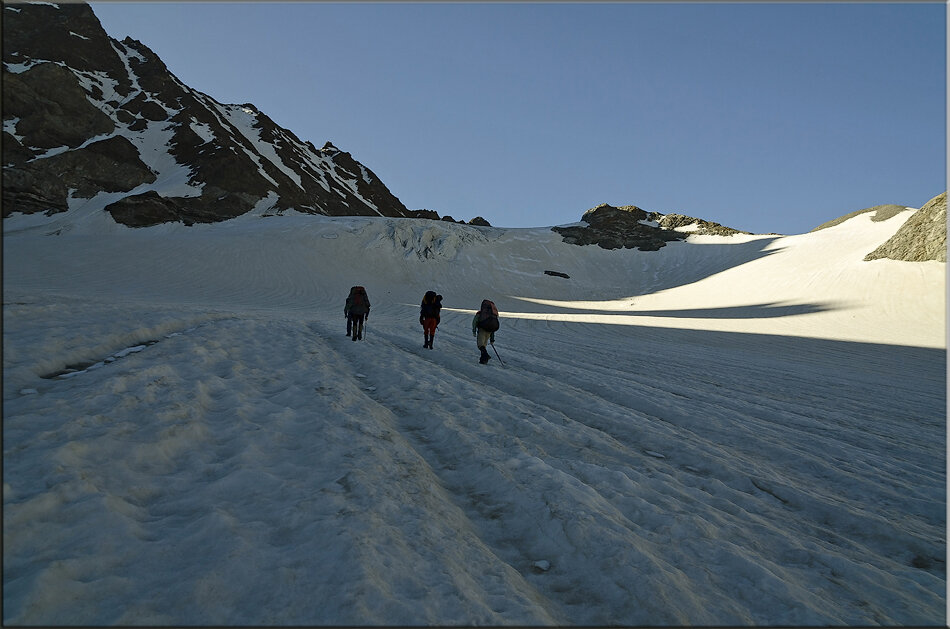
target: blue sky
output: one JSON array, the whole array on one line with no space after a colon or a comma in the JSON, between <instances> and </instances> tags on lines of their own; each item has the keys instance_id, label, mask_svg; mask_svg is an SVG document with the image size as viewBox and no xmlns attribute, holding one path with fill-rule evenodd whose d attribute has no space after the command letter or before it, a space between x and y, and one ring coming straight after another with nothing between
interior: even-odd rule
<instances>
[{"instance_id":1,"label":"blue sky","mask_svg":"<svg viewBox=\"0 0 950 629\"><path fill-rule=\"evenodd\" d=\"M803 233L828 220L873 205L895 203L918 207L946 189L946 6L942 3L390 3L261 2L153 3L96 2L91 4L107 33L118 40L130 36L151 48L184 83L224 103L252 103L282 126L319 147L328 140L369 167L409 209L429 209L464 220L480 215L499 227L535 227L571 223L597 204L636 205L648 211L680 212L753 232Z\"/></svg>"}]
</instances>

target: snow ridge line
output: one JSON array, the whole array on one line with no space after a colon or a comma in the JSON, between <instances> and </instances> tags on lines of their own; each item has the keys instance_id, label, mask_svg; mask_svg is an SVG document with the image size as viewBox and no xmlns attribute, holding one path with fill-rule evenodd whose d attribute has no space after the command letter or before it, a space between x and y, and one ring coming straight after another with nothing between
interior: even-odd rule
<instances>
[{"instance_id":1,"label":"snow ridge line","mask_svg":"<svg viewBox=\"0 0 950 629\"><path fill-rule=\"evenodd\" d=\"M148 340L122 349L98 360L89 360L66 365L61 369L38 376L44 379L51 380L59 380L68 379L100 368L135 353L140 352L149 347L158 343L162 340L189 333L197 329L215 323L212 321L207 321L183 330L164 334L162 338Z\"/></svg>"}]
</instances>

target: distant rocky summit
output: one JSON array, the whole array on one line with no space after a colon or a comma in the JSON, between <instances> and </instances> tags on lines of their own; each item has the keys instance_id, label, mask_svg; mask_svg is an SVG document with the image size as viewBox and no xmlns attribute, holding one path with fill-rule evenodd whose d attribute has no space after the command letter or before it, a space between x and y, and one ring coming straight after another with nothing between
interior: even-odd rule
<instances>
[{"instance_id":1,"label":"distant rocky summit","mask_svg":"<svg viewBox=\"0 0 950 629\"><path fill-rule=\"evenodd\" d=\"M605 249L636 248L642 251L657 251L669 241L684 240L688 234L717 235L731 235L743 232L714 223L680 214L662 214L655 212L647 212L634 205L615 207L608 204L602 204L585 212L581 219L588 226L556 226L551 229L561 234L566 243L580 245L595 244Z\"/></svg>"},{"instance_id":2,"label":"distant rocky summit","mask_svg":"<svg viewBox=\"0 0 950 629\"><path fill-rule=\"evenodd\" d=\"M885 221L904 211L909 211L908 207L892 204L886 204L855 211L822 224L811 230L813 232L833 227L862 214L872 214L871 219L874 222L878 222Z\"/></svg>"},{"instance_id":3,"label":"distant rocky summit","mask_svg":"<svg viewBox=\"0 0 950 629\"><path fill-rule=\"evenodd\" d=\"M311 214L439 218L436 212L408 210L371 170L328 141L320 150L277 124L251 104L227 105L183 84L148 47L129 37L120 42L107 35L89 5L80 3L3 3L3 37L3 217L19 212L55 214L96 199L117 222L130 226L146 226L175 220L187 224L223 221L256 209L271 215L290 209Z\"/></svg>"},{"instance_id":4,"label":"distant rocky summit","mask_svg":"<svg viewBox=\"0 0 950 629\"><path fill-rule=\"evenodd\" d=\"M893 237L865 257L866 261L884 258L908 262L933 261L947 262L947 191L932 199L905 222Z\"/></svg>"},{"instance_id":5,"label":"distant rocky summit","mask_svg":"<svg viewBox=\"0 0 950 629\"><path fill-rule=\"evenodd\" d=\"M664 215L658 215L658 222L660 227L671 230L679 228L691 228L682 230L694 235L702 235L731 236L737 234L751 234L751 232L743 231L723 226L721 224L683 215L676 213L671 213Z\"/></svg>"},{"instance_id":6,"label":"distant rocky summit","mask_svg":"<svg viewBox=\"0 0 950 629\"><path fill-rule=\"evenodd\" d=\"M661 228L656 223L655 218L637 206L627 206L615 207L605 203L586 211L581 219L588 226L556 226L551 229L562 235L564 241L570 244L583 245L595 244L605 249L636 248L642 251L654 251L664 246L668 241L684 239L684 235Z\"/></svg>"}]
</instances>

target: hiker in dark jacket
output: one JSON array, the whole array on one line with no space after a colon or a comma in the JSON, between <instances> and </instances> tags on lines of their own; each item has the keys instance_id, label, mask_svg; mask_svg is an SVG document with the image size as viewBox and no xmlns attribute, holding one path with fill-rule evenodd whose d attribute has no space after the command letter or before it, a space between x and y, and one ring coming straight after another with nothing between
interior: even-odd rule
<instances>
[{"instance_id":1,"label":"hiker in dark jacket","mask_svg":"<svg viewBox=\"0 0 950 629\"><path fill-rule=\"evenodd\" d=\"M486 345L490 343L494 344L494 332L498 330L499 326L498 311L493 302L487 299L484 299L479 310L476 312L472 322L472 328L473 334L476 338L476 344L481 353L479 362L483 364L487 363L491 358L486 349Z\"/></svg>"},{"instance_id":2,"label":"hiker in dark jacket","mask_svg":"<svg viewBox=\"0 0 950 629\"><path fill-rule=\"evenodd\" d=\"M433 349L433 342L436 329L440 322L440 312L442 305L442 296L431 290L425 293L421 303L420 316L419 320L424 332L424 348Z\"/></svg>"},{"instance_id":3,"label":"hiker in dark jacket","mask_svg":"<svg viewBox=\"0 0 950 629\"><path fill-rule=\"evenodd\" d=\"M365 288L361 286L355 286L351 288L350 293L346 300L344 310L344 314L347 319L347 336L352 336L352 341L361 340L363 335L363 325L364 319L368 319L370 304Z\"/></svg>"}]
</instances>

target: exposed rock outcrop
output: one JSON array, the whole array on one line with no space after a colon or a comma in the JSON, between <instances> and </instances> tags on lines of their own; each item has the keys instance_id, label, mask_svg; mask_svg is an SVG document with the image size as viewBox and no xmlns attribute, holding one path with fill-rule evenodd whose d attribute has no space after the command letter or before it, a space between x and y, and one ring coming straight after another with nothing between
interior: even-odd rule
<instances>
[{"instance_id":1,"label":"exposed rock outcrop","mask_svg":"<svg viewBox=\"0 0 950 629\"><path fill-rule=\"evenodd\" d=\"M908 262L933 261L947 262L947 192L943 193L932 199L906 221L890 239L864 258L867 261L884 258Z\"/></svg>"},{"instance_id":2,"label":"exposed rock outcrop","mask_svg":"<svg viewBox=\"0 0 950 629\"><path fill-rule=\"evenodd\" d=\"M106 211L112 215L116 222L131 226L146 226L175 221L184 221L187 225L193 222L184 216L175 199L167 199L160 197L156 191L150 191L145 193L126 197L105 207Z\"/></svg>"},{"instance_id":3,"label":"exposed rock outcrop","mask_svg":"<svg viewBox=\"0 0 950 629\"><path fill-rule=\"evenodd\" d=\"M155 182L156 173L141 160L138 150L127 138L120 136L111 136L105 139L88 143L82 151L67 151L40 161L41 167L49 171L51 175L56 176L60 173L69 173L73 196L79 198L93 198L99 191L112 192L124 192L132 190L141 184Z\"/></svg>"},{"instance_id":4,"label":"exposed rock outcrop","mask_svg":"<svg viewBox=\"0 0 950 629\"><path fill-rule=\"evenodd\" d=\"M626 206L616 207L606 204L602 204L585 212L581 219L588 226L556 226L551 229L561 234L566 243L581 245L595 244L605 249L636 248L642 251L656 251L670 241L683 240L685 235L659 226L657 221L659 214L648 213L636 206Z\"/></svg>"},{"instance_id":5,"label":"exposed rock outcrop","mask_svg":"<svg viewBox=\"0 0 950 629\"><path fill-rule=\"evenodd\" d=\"M425 209L418 210L409 210L408 216L412 218L421 218L433 220L440 220L440 216L436 211Z\"/></svg>"},{"instance_id":6,"label":"exposed rock outcrop","mask_svg":"<svg viewBox=\"0 0 950 629\"><path fill-rule=\"evenodd\" d=\"M702 235L731 236L737 234L748 234L752 233L723 226L721 224L676 213L669 213L671 214L661 215L658 219L659 226L668 230L673 230L686 227L695 226L693 229L688 230L689 234Z\"/></svg>"}]
</instances>

